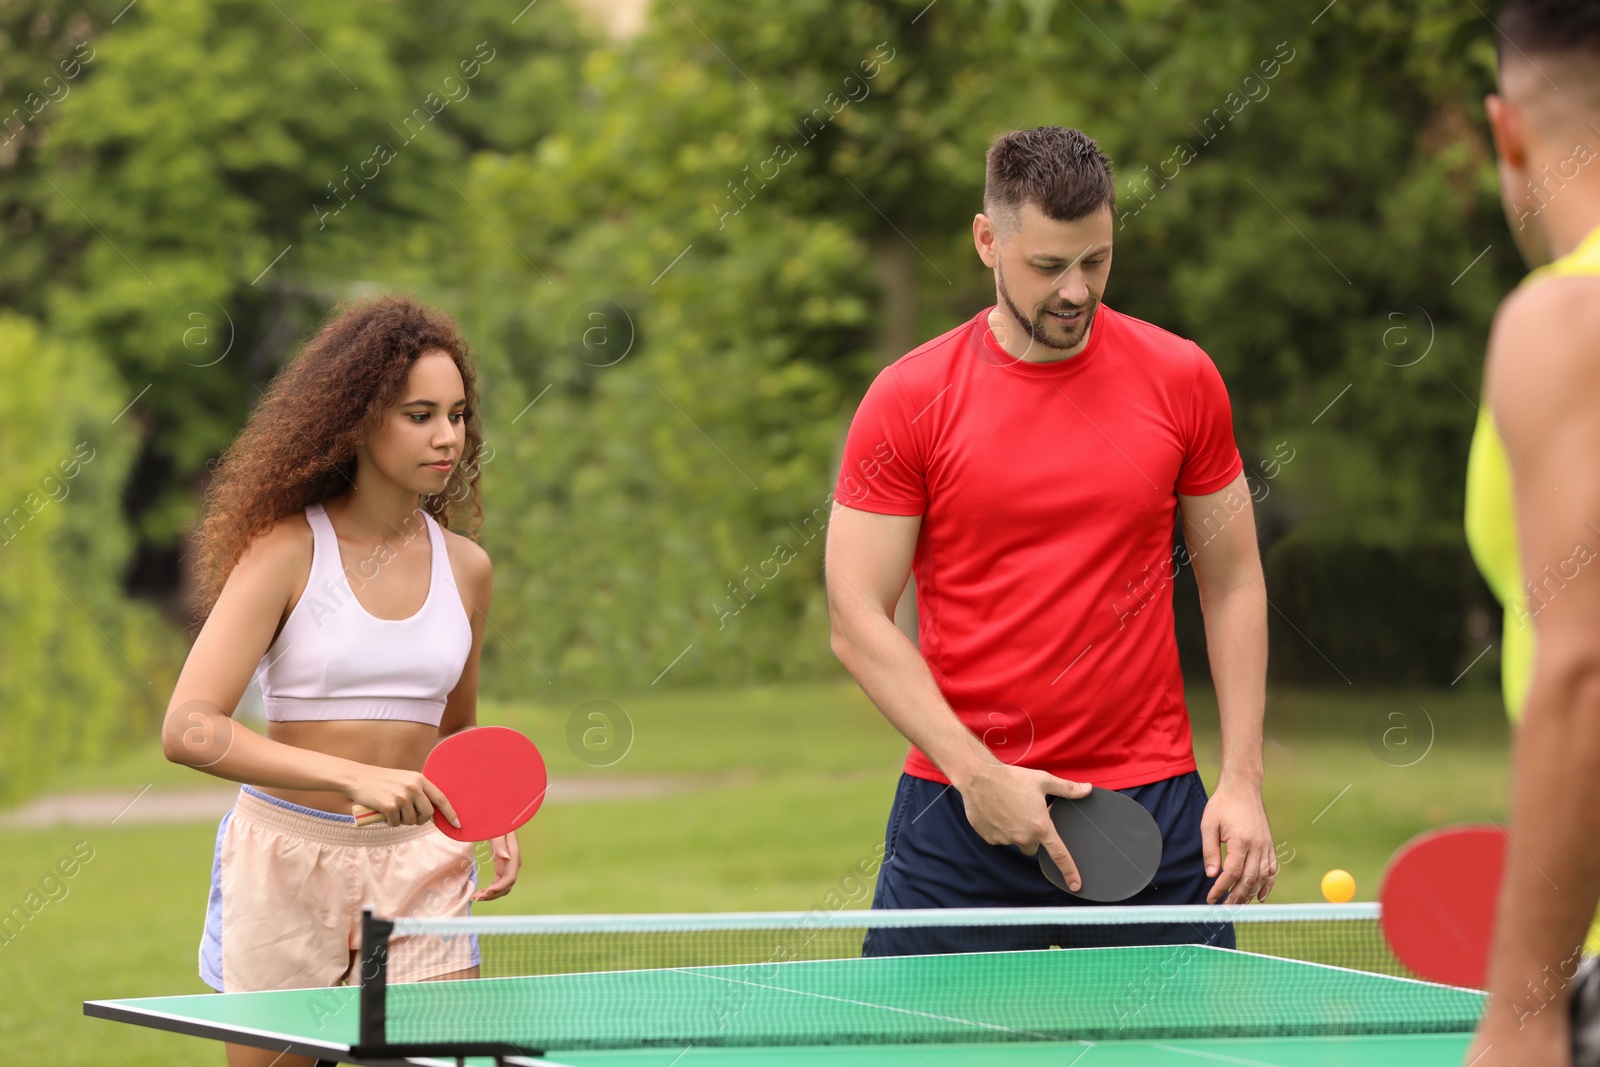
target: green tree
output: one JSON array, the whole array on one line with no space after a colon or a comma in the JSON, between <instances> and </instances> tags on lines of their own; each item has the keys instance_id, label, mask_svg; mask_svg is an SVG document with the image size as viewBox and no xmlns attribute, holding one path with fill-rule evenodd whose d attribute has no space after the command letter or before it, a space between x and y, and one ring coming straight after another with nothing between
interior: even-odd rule
<instances>
[{"instance_id":1,"label":"green tree","mask_svg":"<svg viewBox=\"0 0 1600 1067\"><path fill-rule=\"evenodd\" d=\"M1074 4L802 0L775 10L716 0L658 5L642 35L626 42L590 42L558 3L507 11L400 3L373 8L234 0L146 0L92 38L97 57L16 166L40 168L3 195L27 201L32 261L0 278L66 344L104 352L145 430L133 493L143 540L171 543L194 518L193 483L242 421L259 385L336 300L371 285L407 287L461 314L483 362L490 447L486 541L500 566L486 689L654 681L762 679L830 670L819 549L841 434L868 379L884 362L985 307L993 288L969 247L989 140L1009 129L1055 122L1087 129L1118 163L1120 212L1109 304L1197 340L1218 362L1234 396L1237 434L1260 493L1263 532L1373 545L1458 544L1461 472L1490 308L1520 273L1499 217L1479 98L1492 82L1492 31L1474 7L1454 0L1295 7L1234 0L1201 8L1169 0ZM492 50L469 88L405 138L406 119L486 42ZM45 34L58 52L73 41L56 13Z\"/></svg>"},{"instance_id":2,"label":"green tree","mask_svg":"<svg viewBox=\"0 0 1600 1067\"><path fill-rule=\"evenodd\" d=\"M0 259L0 306L13 308L37 318L44 313L49 278L76 253L82 242L74 227L54 227L44 208L58 194L50 187L50 173L40 160L40 148L71 95L85 83L97 55L92 41L98 30L97 20L77 5L53 0L33 0L0 8L0 217L5 253Z\"/></svg>"},{"instance_id":3,"label":"green tree","mask_svg":"<svg viewBox=\"0 0 1600 1067\"><path fill-rule=\"evenodd\" d=\"M114 30L97 38L92 76L65 102L42 152L59 192L42 209L54 225L76 233L83 248L47 293L52 329L99 345L135 395L148 428L145 457L165 472L141 503L141 534L155 544L171 544L195 519L196 479L239 427L263 383L336 302L375 284L426 289L455 229L476 211L457 191L471 153L529 143L567 106L582 36L561 4L539 5L518 15L482 4L452 9L416 2L350 6L302 1L263 5L235 0L152 0L129 11Z\"/></svg>"},{"instance_id":4,"label":"green tree","mask_svg":"<svg viewBox=\"0 0 1600 1067\"><path fill-rule=\"evenodd\" d=\"M20 798L67 762L101 758L113 745L146 736L166 706L182 644L148 607L127 602L119 584L131 541L121 517L119 495L137 441L133 425L119 415L120 395L105 386L113 377L93 351L46 336L33 321L0 311L0 377L8 384L0 399L0 553L0 802Z\"/></svg>"},{"instance_id":5,"label":"green tree","mask_svg":"<svg viewBox=\"0 0 1600 1067\"><path fill-rule=\"evenodd\" d=\"M460 288L491 376L490 548L502 563L497 611L506 644L490 653L511 683L650 681L685 648L675 679L753 678L828 669L818 556L813 542L773 580L742 584L829 494L839 436L866 381L884 360L968 317L991 300L991 284L972 254L968 227L981 198L984 147L1003 130L1047 123L1076 125L1095 135L1120 166L1118 256L1108 302L1200 342L1220 364L1235 399L1237 433L1259 491L1268 540L1311 518L1329 538L1401 544L1458 537L1461 472L1488 310L1515 274L1499 218L1478 100L1493 74L1488 27L1467 4L1336 6L1320 14L1239 0L1203 10L1171 1L1095 5L801 4L774 11L711 0L656 7L645 35L593 53L577 101L556 131L525 151L479 155L469 193L484 210L465 245ZM840 104L851 75L869 91ZM1480 248L1499 246L1452 285ZM627 359L599 367L627 337ZM604 351L588 351L583 337L611 339ZM606 299L627 314L594 311Z\"/></svg>"}]
</instances>

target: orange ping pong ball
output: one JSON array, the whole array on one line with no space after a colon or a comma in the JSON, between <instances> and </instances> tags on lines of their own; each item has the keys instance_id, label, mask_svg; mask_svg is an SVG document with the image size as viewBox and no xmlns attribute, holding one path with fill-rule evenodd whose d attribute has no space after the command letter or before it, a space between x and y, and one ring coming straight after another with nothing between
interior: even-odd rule
<instances>
[{"instance_id":1,"label":"orange ping pong ball","mask_svg":"<svg viewBox=\"0 0 1600 1067\"><path fill-rule=\"evenodd\" d=\"M1350 873L1342 869L1331 869L1321 879L1321 891L1326 900L1335 903L1345 903L1353 899L1355 892L1355 882Z\"/></svg>"}]
</instances>

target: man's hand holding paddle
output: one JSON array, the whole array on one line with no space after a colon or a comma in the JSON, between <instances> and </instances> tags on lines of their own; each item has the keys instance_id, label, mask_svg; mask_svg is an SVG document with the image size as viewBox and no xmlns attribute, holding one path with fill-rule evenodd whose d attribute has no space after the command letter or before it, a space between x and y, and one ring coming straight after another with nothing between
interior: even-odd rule
<instances>
[{"instance_id":1,"label":"man's hand holding paddle","mask_svg":"<svg viewBox=\"0 0 1600 1067\"><path fill-rule=\"evenodd\" d=\"M995 760L980 760L955 784L963 799L968 821L986 842L995 845L1017 845L1025 855L1033 856L1042 847L1065 877L1069 888L1076 890L1082 885L1078 870L1050 817L1047 797L1081 798L1088 795L1092 788L1089 784L1069 781L1038 770L1010 766Z\"/></svg>"}]
</instances>

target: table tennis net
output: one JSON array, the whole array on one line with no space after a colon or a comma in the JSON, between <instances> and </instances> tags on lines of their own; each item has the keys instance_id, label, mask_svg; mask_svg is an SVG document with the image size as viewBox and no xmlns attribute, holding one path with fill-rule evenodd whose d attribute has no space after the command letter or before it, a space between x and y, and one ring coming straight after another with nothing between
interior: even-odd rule
<instances>
[{"instance_id":1,"label":"table tennis net","mask_svg":"<svg viewBox=\"0 0 1600 1067\"><path fill-rule=\"evenodd\" d=\"M1482 1009L1481 993L1417 981L1390 953L1377 926L1377 904L1149 908L1101 907L612 916L556 916L394 920L387 952L408 966L472 946L481 977L449 981L381 981L363 994L365 1025L370 1005L381 1004L381 1044L444 1050L488 1046L510 1050L1135 1039L1448 1032L1470 1031Z\"/></svg>"}]
</instances>

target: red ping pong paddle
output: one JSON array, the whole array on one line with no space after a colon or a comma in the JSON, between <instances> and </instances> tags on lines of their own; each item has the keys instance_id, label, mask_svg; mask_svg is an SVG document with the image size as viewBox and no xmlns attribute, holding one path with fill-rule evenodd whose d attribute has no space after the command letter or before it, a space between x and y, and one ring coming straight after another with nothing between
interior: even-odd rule
<instances>
[{"instance_id":1,"label":"red ping pong paddle","mask_svg":"<svg viewBox=\"0 0 1600 1067\"><path fill-rule=\"evenodd\" d=\"M439 742L426 758L422 774L446 795L461 826L453 827L437 809L434 815L434 824L446 836L459 841L477 842L501 836L525 824L540 807L547 789L547 773L541 754L527 737L507 727L487 726L460 731ZM358 825L382 824L384 814L357 804L352 808Z\"/></svg>"},{"instance_id":2,"label":"red ping pong paddle","mask_svg":"<svg viewBox=\"0 0 1600 1067\"><path fill-rule=\"evenodd\" d=\"M1389 862L1379 890L1382 932L1398 959L1424 979L1441 983L1480 989L1486 986L1488 961L1508 841L1503 827L1483 823L1435 829L1410 840Z\"/></svg>"}]
</instances>

